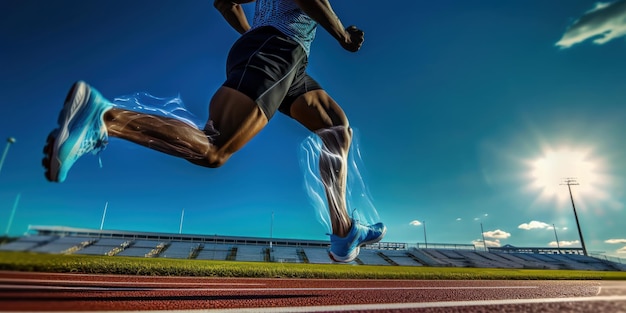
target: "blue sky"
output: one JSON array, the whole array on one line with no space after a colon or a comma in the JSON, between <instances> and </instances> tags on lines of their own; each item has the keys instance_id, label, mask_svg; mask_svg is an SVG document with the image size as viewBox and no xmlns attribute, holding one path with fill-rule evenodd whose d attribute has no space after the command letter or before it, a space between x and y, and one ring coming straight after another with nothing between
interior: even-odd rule
<instances>
[{"instance_id":1,"label":"blue sky","mask_svg":"<svg viewBox=\"0 0 626 313\"><path fill-rule=\"evenodd\" d=\"M342 106L360 135L359 147L364 166L360 168L380 218L389 228L385 242L424 242L422 222L426 221L428 243L470 243L481 239L481 223L489 245L555 246L554 225L562 246L580 246L567 187L559 184L564 177L576 177L581 185L571 186L588 251L626 257L625 207L626 150L623 139L626 132L626 77L626 1L599 3L584 0L446 1L405 1L391 7L372 1L334 1L333 6L345 25L355 24L366 32L366 43L356 55L346 52L321 28L311 53L309 71ZM98 158L90 155L79 160L62 185L46 182L40 162L46 137L53 128L67 91L75 80L85 80L109 98L145 91L160 98L179 96L202 124L207 117L207 103L224 78L226 53L237 36L208 1L1 1L0 5L0 96L0 138L15 137L0 173L0 230L4 231L18 193L20 197L9 234L20 235L31 225L58 225L99 229L105 203L109 203L104 228L141 231L178 232L181 211L185 209L184 233L269 237L271 217L274 211L273 237L326 240L326 227L318 221L303 186L304 175L299 166L299 147L308 135L306 129L278 113L268 126L221 169L206 169L114 138Z\"/></svg>"}]
</instances>

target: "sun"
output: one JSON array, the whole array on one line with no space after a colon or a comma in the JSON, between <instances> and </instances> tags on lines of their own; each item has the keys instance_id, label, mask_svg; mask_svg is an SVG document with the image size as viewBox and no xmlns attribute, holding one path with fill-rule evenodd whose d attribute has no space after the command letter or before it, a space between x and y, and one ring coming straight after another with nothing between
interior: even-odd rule
<instances>
[{"instance_id":1,"label":"sun","mask_svg":"<svg viewBox=\"0 0 626 313\"><path fill-rule=\"evenodd\" d=\"M600 187L606 183L605 178L601 173L602 163L599 159L592 156L590 149L557 148L559 149L546 149L541 156L531 161L527 162L530 168L530 188L540 192L540 199L548 200L555 199L559 202L567 201L569 197L566 186L566 181L575 182L576 185L572 185L572 190L576 189L580 196L598 198L604 197Z\"/></svg>"}]
</instances>

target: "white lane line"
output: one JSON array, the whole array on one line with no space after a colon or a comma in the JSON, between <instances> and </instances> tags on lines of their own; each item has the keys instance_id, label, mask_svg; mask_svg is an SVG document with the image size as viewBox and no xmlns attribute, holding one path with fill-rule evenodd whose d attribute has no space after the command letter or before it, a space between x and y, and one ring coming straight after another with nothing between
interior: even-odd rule
<instances>
[{"instance_id":1,"label":"white lane line","mask_svg":"<svg viewBox=\"0 0 626 313\"><path fill-rule=\"evenodd\" d=\"M452 301L434 302L412 303L395 303L344 305L308 307L274 308L229 309L225 310L206 310L184 311L167 311L167 313L225 312L273 312L279 313L286 312L292 312L297 313L308 312L347 311L399 310L404 309L438 308L453 307L482 306L505 305L535 304L552 303L577 302L618 301L626 301L626 296L608 296L606 297L586 297L564 298L525 299L491 300L467 301ZM166 313L162 311L159 313Z\"/></svg>"},{"instance_id":2,"label":"white lane line","mask_svg":"<svg viewBox=\"0 0 626 313\"><path fill-rule=\"evenodd\" d=\"M463 290L520 289L535 289L539 286L477 286L473 287L469 286L449 287L336 287L326 288L320 287L290 288L199 288L195 287L183 288L169 288L123 287L84 286L64 286L42 285L8 284L0 284L0 289L41 290L72 290L123 291L220 291L233 291L247 292L251 291L282 292L305 291L365 291L388 290Z\"/></svg>"},{"instance_id":3,"label":"white lane line","mask_svg":"<svg viewBox=\"0 0 626 313\"><path fill-rule=\"evenodd\" d=\"M431 302L409 303L396 303L362 304L337 305L323 306L287 307L251 308L213 309L175 310L107 311L99 311L99 313L222 313L238 312L247 313L257 312L260 313L282 313L286 312L303 313L336 311L349 311L404 310L430 308L463 307L472 306L516 305L533 304L558 303L575 302L609 302L622 301L626 302L626 296L597 296L595 297L551 298L527 299L480 300L476 301L453 301ZM72 311L72 313L90 313L86 311ZM5 312L8 313L19 313L17 312Z\"/></svg>"},{"instance_id":4,"label":"white lane line","mask_svg":"<svg viewBox=\"0 0 626 313\"><path fill-rule=\"evenodd\" d=\"M212 282L143 282L121 281L88 281L66 280L55 280L33 279L22 279L0 278L0 283L11 283L18 284L16 283L27 284L60 284L58 283L73 285L100 285L105 284L124 285L141 286L143 285L148 286L157 285L192 286L196 285L205 286L264 286L267 284L261 283L240 283L218 282L220 283Z\"/></svg>"},{"instance_id":5,"label":"white lane line","mask_svg":"<svg viewBox=\"0 0 626 313\"><path fill-rule=\"evenodd\" d=\"M149 290L162 290L160 289L154 289L142 288L144 289L136 288L128 288L124 287L116 288L103 287L81 286L74 287L70 286L57 286L35 285L22 285L18 284L14 285L8 284L0 284L0 290L57 290L82 291L136 291L140 290L144 291Z\"/></svg>"},{"instance_id":6,"label":"white lane line","mask_svg":"<svg viewBox=\"0 0 626 313\"><path fill-rule=\"evenodd\" d=\"M606 285L600 287L604 290L611 289L626 289L626 283L623 285Z\"/></svg>"},{"instance_id":7,"label":"white lane line","mask_svg":"<svg viewBox=\"0 0 626 313\"><path fill-rule=\"evenodd\" d=\"M361 311L413 309L432 308L459 307L476 306L510 305L531 304L556 303L573 302L626 301L626 296L606 296L604 297L585 297L563 298L525 299L491 300L467 301L452 301L434 302L412 303L392 303L370 304L343 305L327 306L305 307L292 307L286 308L278 307L266 308L234 309L213 310L173 311L157 311L160 313L192 313L209 312L213 313L218 312L258 312L263 313L267 312L278 313L288 312L299 313L338 311ZM151 313L143 311L140 313Z\"/></svg>"}]
</instances>

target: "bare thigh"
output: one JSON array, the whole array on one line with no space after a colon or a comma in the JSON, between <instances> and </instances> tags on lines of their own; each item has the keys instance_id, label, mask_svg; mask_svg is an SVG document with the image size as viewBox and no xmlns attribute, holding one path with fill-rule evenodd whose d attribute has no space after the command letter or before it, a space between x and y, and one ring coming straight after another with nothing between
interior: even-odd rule
<instances>
[{"instance_id":1,"label":"bare thigh","mask_svg":"<svg viewBox=\"0 0 626 313\"><path fill-rule=\"evenodd\" d=\"M305 93L295 100L291 107L290 112L291 116L311 131L337 126L348 126L348 120L342 108L323 90L319 89Z\"/></svg>"},{"instance_id":2,"label":"bare thigh","mask_svg":"<svg viewBox=\"0 0 626 313\"><path fill-rule=\"evenodd\" d=\"M334 130L333 133L340 132L331 137L338 137L335 135L340 135L336 142L345 154L348 150L351 139L351 132L348 119L342 108L323 90L319 89L305 93L295 100L290 109L290 115L301 124L309 130L318 134L325 142L329 136L325 136L326 130Z\"/></svg>"},{"instance_id":3,"label":"bare thigh","mask_svg":"<svg viewBox=\"0 0 626 313\"><path fill-rule=\"evenodd\" d=\"M227 87L221 87L212 98L209 109L209 120L205 128L205 132L209 133L213 130L209 129L213 127L219 134L212 138L212 149L209 151L207 159L199 162L191 161L197 164L213 167L218 167L224 164L230 157L233 154L240 149L247 143L267 125L268 121L266 116L257 104L250 98L246 95L234 89Z\"/></svg>"}]
</instances>

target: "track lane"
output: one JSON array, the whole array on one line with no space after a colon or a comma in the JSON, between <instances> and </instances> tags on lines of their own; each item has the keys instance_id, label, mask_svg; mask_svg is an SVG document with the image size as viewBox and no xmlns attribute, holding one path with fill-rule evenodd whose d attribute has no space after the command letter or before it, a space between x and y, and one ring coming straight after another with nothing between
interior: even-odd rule
<instances>
[{"instance_id":1,"label":"track lane","mask_svg":"<svg viewBox=\"0 0 626 313\"><path fill-rule=\"evenodd\" d=\"M462 308L512 306L548 306L552 305L561 306L569 302L581 304L596 303L616 306L626 312L626 288L623 282L569 281L485 281L355 280L285 279L212 278L198 277L159 277L107 275L60 274L0 272L0 311L117 311L146 310L200 310L245 309L277 311L284 307L285 312L300 310L311 311L375 310L384 309L397 311L408 310L438 310L442 308Z\"/></svg>"}]
</instances>

